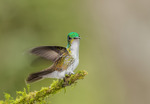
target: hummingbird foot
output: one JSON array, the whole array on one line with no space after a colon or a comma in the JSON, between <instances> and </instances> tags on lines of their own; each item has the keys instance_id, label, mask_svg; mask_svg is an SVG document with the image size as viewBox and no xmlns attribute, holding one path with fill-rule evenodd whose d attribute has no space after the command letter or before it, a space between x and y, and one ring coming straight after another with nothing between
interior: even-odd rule
<instances>
[{"instance_id":1,"label":"hummingbird foot","mask_svg":"<svg viewBox=\"0 0 150 104\"><path fill-rule=\"evenodd\" d=\"M75 74L72 70L71 72L66 73L69 75L74 75Z\"/></svg>"},{"instance_id":2,"label":"hummingbird foot","mask_svg":"<svg viewBox=\"0 0 150 104\"><path fill-rule=\"evenodd\" d=\"M65 87L69 85L69 83L68 78L70 77L67 78L66 76L64 79L63 77L63 81L64 81L62 85L62 87Z\"/></svg>"},{"instance_id":3,"label":"hummingbird foot","mask_svg":"<svg viewBox=\"0 0 150 104\"><path fill-rule=\"evenodd\" d=\"M69 86L70 84L69 79L70 81L70 76L76 74L72 71L69 71L69 73L68 71L63 79L63 83L62 86L65 87L65 86Z\"/></svg>"},{"instance_id":4,"label":"hummingbird foot","mask_svg":"<svg viewBox=\"0 0 150 104\"><path fill-rule=\"evenodd\" d=\"M71 85L69 79L70 81L70 76L75 73L70 73L66 74L67 75L63 78L63 82L62 87L65 87Z\"/></svg>"},{"instance_id":5,"label":"hummingbird foot","mask_svg":"<svg viewBox=\"0 0 150 104\"><path fill-rule=\"evenodd\" d=\"M70 75L74 75L76 73L72 72L70 73L68 74Z\"/></svg>"}]
</instances>

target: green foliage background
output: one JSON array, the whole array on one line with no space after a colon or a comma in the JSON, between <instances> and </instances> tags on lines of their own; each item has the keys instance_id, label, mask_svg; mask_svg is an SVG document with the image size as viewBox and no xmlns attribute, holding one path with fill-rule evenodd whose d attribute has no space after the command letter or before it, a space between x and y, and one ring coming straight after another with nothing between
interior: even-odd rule
<instances>
[{"instance_id":1,"label":"green foliage background","mask_svg":"<svg viewBox=\"0 0 150 104\"><path fill-rule=\"evenodd\" d=\"M89 74L84 81L79 82L75 88L67 88L67 93L62 92L50 97L49 100L54 104L94 104L120 104L123 100L123 96L124 90L121 80L120 76L116 73L115 67L105 52L105 47L102 47L102 43L99 41L104 40L100 37L103 32L97 34L95 31L95 28L101 28L95 26L92 20L88 10L88 4L86 4L86 0L73 0L75 1L67 0L0 0L0 100L4 100L4 92L9 93L14 97L16 96L16 90L22 90L26 85L25 80L29 73L35 72L47 67L52 63L43 60L32 63L37 58L28 54L28 50L32 48L37 46L50 45L54 45L67 46L67 34L70 32L75 32L79 33L81 37L80 50L80 63L77 70L87 70ZM52 83L53 79L46 79L39 82L31 84L31 91L38 90L42 87L48 86Z\"/></svg>"}]
</instances>

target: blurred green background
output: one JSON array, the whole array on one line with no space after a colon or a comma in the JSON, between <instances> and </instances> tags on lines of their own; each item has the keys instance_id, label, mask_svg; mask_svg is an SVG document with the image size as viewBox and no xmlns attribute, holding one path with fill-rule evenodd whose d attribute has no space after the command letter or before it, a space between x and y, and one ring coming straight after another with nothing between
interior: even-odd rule
<instances>
[{"instance_id":1,"label":"blurred green background","mask_svg":"<svg viewBox=\"0 0 150 104\"><path fill-rule=\"evenodd\" d=\"M29 54L28 52L31 48L39 46L50 45L67 46L67 34L70 32L75 32L79 33L81 37L80 48L80 64L76 70L85 70L89 73L84 80L78 82L78 84L74 88L68 87L65 95L63 89L60 93L49 97L52 104L100 104L149 104L150 102L149 98L150 94L149 67L150 57L149 53L150 49L149 35L150 31L150 16L149 9L150 3L145 0L125 0L121 1L113 0L115 1L107 0L73 0L75 1L67 0L0 0L0 100L4 100L3 92L10 93L14 98L16 95L16 91L21 90L26 86L25 80L30 73L35 72L47 67L52 63L43 60L35 62L36 57ZM53 79L44 79L44 80L31 84L31 91L38 90L42 87L48 86L52 83Z\"/></svg>"}]
</instances>

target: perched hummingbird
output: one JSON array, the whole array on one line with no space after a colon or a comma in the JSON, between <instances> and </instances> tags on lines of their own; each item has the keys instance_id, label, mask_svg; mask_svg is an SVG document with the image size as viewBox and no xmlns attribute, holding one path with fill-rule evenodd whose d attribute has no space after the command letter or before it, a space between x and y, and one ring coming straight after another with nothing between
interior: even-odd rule
<instances>
[{"instance_id":1,"label":"perched hummingbird","mask_svg":"<svg viewBox=\"0 0 150 104\"><path fill-rule=\"evenodd\" d=\"M53 61L53 64L49 67L42 71L30 74L27 80L28 83L32 82L45 78L55 78L60 79L64 78L66 74L70 75L75 73L73 72L78 65L79 63L79 50L80 38L79 34L75 32L72 32L68 34L67 38L68 44L66 48L65 47L57 46L44 46L33 48L31 51L31 53L47 59Z\"/></svg>"}]
</instances>

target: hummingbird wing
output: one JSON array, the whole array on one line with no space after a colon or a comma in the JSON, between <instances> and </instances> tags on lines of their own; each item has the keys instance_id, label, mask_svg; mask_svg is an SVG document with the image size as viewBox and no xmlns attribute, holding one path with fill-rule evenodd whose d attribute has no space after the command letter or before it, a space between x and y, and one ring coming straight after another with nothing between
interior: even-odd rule
<instances>
[{"instance_id":1,"label":"hummingbird wing","mask_svg":"<svg viewBox=\"0 0 150 104\"><path fill-rule=\"evenodd\" d=\"M34 82L36 81L44 78L44 76L48 76L50 78L55 78L55 77L58 78L60 77L61 79L62 75L60 74L59 76L59 74L56 76L56 75L54 76L54 74L49 74L52 73L55 71L61 72L65 70L67 70L68 67L71 66L72 63L73 65L74 59L70 54L69 56L68 51L65 52L50 66L50 67L46 69L39 72L34 73L30 74L26 81L29 83Z\"/></svg>"},{"instance_id":2,"label":"hummingbird wing","mask_svg":"<svg viewBox=\"0 0 150 104\"><path fill-rule=\"evenodd\" d=\"M31 53L39 56L45 58L54 62L55 62L57 58L61 56L63 53L67 52L67 49L65 47L57 46L40 46L42 47L38 47L34 48L30 51Z\"/></svg>"}]
</instances>

